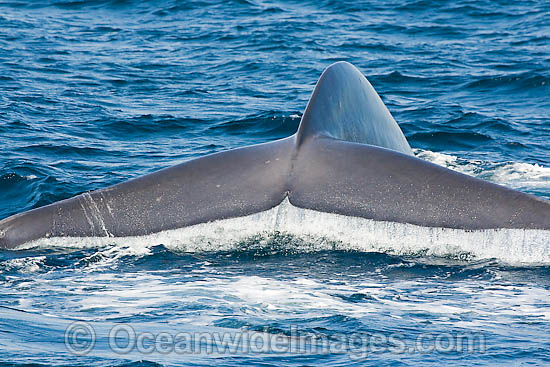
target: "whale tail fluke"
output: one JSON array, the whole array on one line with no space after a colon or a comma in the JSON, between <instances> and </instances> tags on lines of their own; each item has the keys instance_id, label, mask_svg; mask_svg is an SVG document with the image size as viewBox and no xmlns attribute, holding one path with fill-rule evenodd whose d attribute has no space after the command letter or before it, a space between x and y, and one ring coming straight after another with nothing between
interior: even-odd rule
<instances>
[{"instance_id":1,"label":"whale tail fluke","mask_svg":"<svg viewBox=\"0 0 550 367\"><path fill-rule=\"evenodd\" d=\"M339 62L326 69L317 84L305 111L296 134L277 141L209 155L104 189L84 194L8 218L0 221L0 248L9 248L44 237L121 237L145 235L217 220L243 216L268 210L287 200L292 204L301 208L374 220L414 224L421 226L473 230L506 228L550 230L550 203L541 199L446 169L414 157L406 138L376 92L364 76L351 63Z\"/></svg>"}]
</instances>

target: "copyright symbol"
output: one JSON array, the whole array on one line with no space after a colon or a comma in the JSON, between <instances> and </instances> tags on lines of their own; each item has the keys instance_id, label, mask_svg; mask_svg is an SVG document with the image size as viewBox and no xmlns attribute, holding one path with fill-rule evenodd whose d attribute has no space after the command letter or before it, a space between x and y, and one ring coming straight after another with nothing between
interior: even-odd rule
<instances>
[{"instance_id":1,"label":"copyright symbol","mask_svg":"<svg viewBox=\"0 0 550 367\"><path fill-rule=\"evenodd\" d=\"M96 340L96 336L95 331L91 325L86 322L78 321L72 323L66 328L64 338L65 345L68 351L75 355L82 356L88 354L92 350L95 345Z\"/></svg>"}]
</instances>

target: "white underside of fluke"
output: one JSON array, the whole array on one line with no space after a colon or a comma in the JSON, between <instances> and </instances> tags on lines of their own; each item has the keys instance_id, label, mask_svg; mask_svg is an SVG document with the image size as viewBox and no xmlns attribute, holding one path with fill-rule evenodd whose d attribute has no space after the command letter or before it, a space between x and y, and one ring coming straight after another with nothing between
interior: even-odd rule
<instances>
[{"instance_id":1,"label":"white underside of fluke","mask_svg":"<svg viewBox=\"0 0 550 367\"><path fill-rule=\"evenodd\" d=\"M220 220L179 229L169 230L144 236L128 237L60 237L40 239L18 247L21 248L47 247L80 248L116 245L144 248L162 244L171 249L187 252L228 251L242 248L244 240L266 241L274 235L290 235L297 239L289 250L301 251L344 250L387 253L399 255L423 255L446 256L470 259L481 259L494 258L511 263L550 263L550 231L515 229L466 230L428 227L392 222L377 221L361 218L321 212L295 207L286 198L281 204L269 210L242 217Z\"/></svg>"}]
</instances>

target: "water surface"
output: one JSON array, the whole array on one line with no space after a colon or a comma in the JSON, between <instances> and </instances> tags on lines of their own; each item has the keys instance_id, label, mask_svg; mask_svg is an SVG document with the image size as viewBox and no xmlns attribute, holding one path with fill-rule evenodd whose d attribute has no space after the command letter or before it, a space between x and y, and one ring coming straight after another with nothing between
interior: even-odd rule
<instances>
[{"instance_id":1,"label":"water surface","mask_svg":"<svg viewBox=\"0 0 550 367\"><path fill-rule=\"evenodd\" d=\"M337 60L351 61L367 76L400 125L418 157L550 200L550 3L530 0L517 5L502 1L304 1L299 3L287 1L43 1L0 1L0 218L122 181L210 153L284 137L294 133L314 85L323 69ZM0 364L9 365L157 366L190 365L338 366L349 365L546 365L550 359L550 266L543 260L501 250L483 259L457 249L434 255L428 246L422 251L403 251L408 241L402 238L378 251L361 251L340 242L300 239L280 233L260 234L236 243L205 243L202 250L144 241L102 246L81 242L65 247L46 246L0 253ZM260 346L218 351L216 341L205 341L197 352L177 349L162 340L151 352L151 341L122 354L113 350L108 334L117 325L131 326L138 336L185 333L255 337L264 340L301 341L305 344L267 354ZM92 326L97 340L89 353L77 357L64 340L68 326ZM473 336L475 349L466 351L447 347L463 336ZM526 244L525 253L548 253L548 245Z\"/></svg>"}]
</instances>

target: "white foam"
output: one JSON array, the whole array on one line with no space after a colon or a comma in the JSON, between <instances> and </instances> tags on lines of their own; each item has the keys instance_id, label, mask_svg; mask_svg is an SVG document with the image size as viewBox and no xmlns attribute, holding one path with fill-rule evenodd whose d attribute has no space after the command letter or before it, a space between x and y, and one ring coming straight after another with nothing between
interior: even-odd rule
<instances>
[{"instance_id":1,"label":"white foam","mask_svg":"<svg viewBox=\"0 0 550 367\"><path fill-rule=\"evenodd\" d=\"M296 239L297 251L314 251L336 249L388 253L402 255L412 255L416 254L473 258L481 259L494 258L511 263L550 263L550 231L515 229L496 229L469 231L456 229L423 227L409 224L386 222L319 212L295 207L286 199L278 206L266 211L243 217L221 220L139 237L110 238L106 237L80 238L55 238L41 239L25 245L25 247L50 247L54 246L78 248L111 245L124 246L125 252L134 252L145 254L150 246L161 244L175 250L189 252L212 251L226 251L238 249L244 240L253 239L267 240L274 234L293 235Z\"/></svg>"},{"instance_id":2,"label":"white foam","mask_svg":"<svg viewBox=\"0 0 550 367\"><path fill-rule=\"evenodd\" d=\"M544 167L537 164L519 163L510 163L495 168L491 179L496 182L519 188L524 187L539 188L544 188L550 190L550 167Z\"/></svg>"},{"instance_id":3,"label":"white foam","mask_svg":"<svg viewBox=\"0 0 550 367\"><path fill-rule=\"evenodd\" d=\"M16 270L22 273L33 273L39 271L44 264L46 259L46 256L36 256L34 257L30 257L11 259L2 263L3 267L7 270Z\"/></svg>"},{"instance_id":4,"label":"white foam","mask_svg":"<svg viewBox=\"0 0 550 367\"><path fill-rule=\"evenodd\" d=\"M416 149L414 154L418 157L450 169L516 189L529 191L534 189L546 192L550 197L550 167L545 167L538 164L532 164L521 162L493 162L478 160L468 160L452 155L442 153Z\"/></svg>"}]
</instances>

